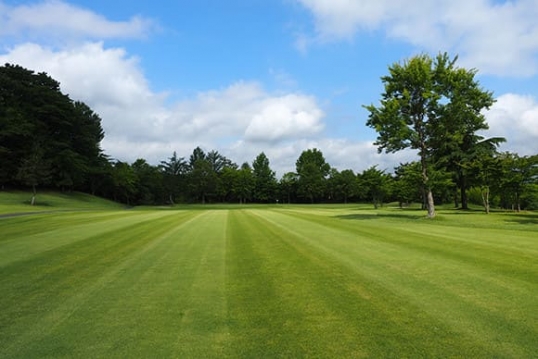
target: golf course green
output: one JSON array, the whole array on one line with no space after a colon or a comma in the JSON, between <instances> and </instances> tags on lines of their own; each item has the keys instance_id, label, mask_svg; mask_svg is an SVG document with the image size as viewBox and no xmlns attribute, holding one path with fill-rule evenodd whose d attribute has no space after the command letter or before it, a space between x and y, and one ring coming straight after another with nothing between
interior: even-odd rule
<instances>
[{"instance_id":1,"label":"golf course green","mask_svg":"<svg viewBox=\"0 0 538 359\"><path fill-rule=\"evenodd\" d=\"M440 210L437 219L427 220L423 211L386 208L377 210L365 205L184 206L171 209L148 208L127 210L103 203L99 206L70 206L68 211L44 210L21 215L20 207L14 207L20 215L12 216L7 205L3 205L0 220L0 358L280 358L533 358L538 354L538 213L491 213Z\"/></svg>"}]
</instances>

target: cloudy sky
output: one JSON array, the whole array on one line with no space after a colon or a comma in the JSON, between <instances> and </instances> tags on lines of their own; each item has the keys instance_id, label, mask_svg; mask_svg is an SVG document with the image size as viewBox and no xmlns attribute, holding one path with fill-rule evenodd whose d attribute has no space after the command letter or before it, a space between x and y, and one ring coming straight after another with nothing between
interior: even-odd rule
<instances>
[{"instance_id":1,"label":"cloudy sky","mask_svg":"<svg viewBox=\"0 0 538 359\"><path fill-rule=\"evenodd\" d=\"M197 145L208 151L214 149L238 163L250 162L263 150L279 174L293 170L296 159L304 149L319 148L333 167L361 171L373 165L390 170L400 162L414 159L413 153L379 154L373 144L377 134L365 126L368 114L361 106L378 102L382 88L380 77L386 75L388 66L417 54L446 52L459 56L459 66L478 69L478 79L484 88L494 92L497 102L486 115L490 126L486 136L504 136L509 140L501 149L525 155L538 153L538 0L494 1L490 0L205 0L154 1L118 0L58 0L30 1L0 0L0 63L17 64L38 72L46 72L61 83L62 90L73 99L83 101L99 114L106 134L101 147L114 158L129 162L143 157L155 165L175 152L187 158Z\"/></svg>"}]
</instances>

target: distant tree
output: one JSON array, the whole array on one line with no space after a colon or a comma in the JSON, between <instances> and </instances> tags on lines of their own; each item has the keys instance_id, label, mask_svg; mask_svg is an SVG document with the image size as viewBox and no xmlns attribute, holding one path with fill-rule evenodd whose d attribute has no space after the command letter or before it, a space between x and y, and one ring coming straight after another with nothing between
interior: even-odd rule
<instances>
[{"instance_id":1,"label":"distant tree","mask_svg":"<svg viewBox=\"0 0 538 359\"><path fill-rule=\"evenodd\" d=\"M262 151L255 159L252 165L254 181L254 187L253 196L255 201L266 203L274 200L276 187L277 183L274 171L270 169L270 164L269 160L265 154Z\"/></svg>"},{"instance_id":2,"label":"distant tree","mask_svg":"<svg viewBox=\"0 0 538 359\"><path fill-rule=\"evenodd\" d=\"M288 204L291 203L291 199L295 194L297 190L298 176L295 172L286 172L282 177L279 182L279 186L282 193Z\"/></svg>"},{"instance_id":3,"label":"distant tree","mask_svg":"<svg viewBox=\"0 0 538 359\"><path fill-rule=\"evenodd\" d=\"M237 177L233 190L239 199L240 203L245 203L252 198L252 193L254 189L255 183L255 179L251 168L249 164L246 162L242 164L240 169L238 170Z\"/></svg>"},{"instance_id":4,"label":"distant tree","mask_svg":"<svg viewBox=\"0 0 538 359\"><path fill-rule=\"evenodd\" d=\"M188 165L191 171L194 167L196 162L202 160L206 160L206 154L199 146L194 149L192 154L190 155ZM212 169L213 168L213 164L211 164Z\"/></svg>"},{"instance_id":5,"label":"distant tree","mask_svg":"<svg viewBox=\"0 0 538 359\"><path fill-rule=\"evenodd\" d=\"M163 186L163 174L158 167L153 166L147 163L145 159L137 159L131 166L136 177L137 188L136 191L136 196L134 202L141 205L151 205L164 203L165 193Z\"/></svg>"},{"instance_id":6,"label":"distant tree","mask_svg":"<svg viewBox=\"0 0 538 359\"><path fill-rule=\"evenodd\" d=\"M24 184L32 188L31 206L35 205L38 185L47 183L50 177L51 170L50 165L43 157L43 153L39 143L34 143L32 151L28 156L23 159L18 169L16 177L19 180Z\"/></svg>"},{"instance_id":7,"label":"distant tree","mask_svg":"<svg viewBox=\"0 0 538 359\"><path fill-rule=\"evenodd\" d=\"M160 161L160 167L163 177L163 185L164 189L167 193L169 204L175 204L177 197L182 193L182 188L186 181L185 177L189 167L183 157L178 157L176 151L174 151L171 157L166 161Z\"/></svg>"},{"instance_id":8,"label":"distant tree","mask_svg":"<svg viewBox=\"0 0 538 359\"><path fill-rule=\"evenodd\" d=\"M302 152L296 163L296 167L298 178L298 192L312 203L317 199L323 195L325 189L326 179L329 173L331 167L325 160L321 151L317 149L309 149Z\"/></svg>"},{"instance_id":9,"label":"distant tree","mask_svg":"<svg viewBox=\"0 0 538 359\"><path fill-rule=\"evenodd\" d=\"M236 167L236 165L230 160L223 155L221 155L218 151L214 150L208 152L205 158L211 165L212 168L214 172L219 173L225 168L228 167ZM194 157L194 152L193 155Z\"/></svg>"},{"instance_id":10,"label":"distant tree","mask_svg":"<svg viewBox=\"0 0 538 359\"><path fill-rule=\"evenodd\" d=\"M377 169L377 166L372 166L362 172L359 176L359 184L363 189L367 195L371 200L376 210L380 205L382 206L384 199L390 194L391 184L392 179L390 175L381 170Z\"/></svg>"},{"instance_id":11,"label":"distant tree","mask_svg":"<svg viewBox=\"0 0 538 359\"><path fill-rule=\"evenodd\" d=\"M433 59L426 55L415 56L402 64L396 63L389 67L389 75L382 77L385 89L379 106L364 106L370 112L367 124L379 133L376 141L379 151L394 152L407 148L418 150L422 174L422 184L426 192L428 215L431 218L435 216L435 208L431 182L428 173L435 161L435 152L448 153L442 147L442 143L448 143L447 148L458 149L462 152L467 151L465 140L476 143L473 137L476 131L487 128L481 111L493 103L492 94L481 89L474 77L476 71L454 67L457 58L451 59L445 53Z\"/></svg>"},{"instance_id":12,"label":"distant tree","mask_svg":"<svg viewBox=\"0 0 538 359\"><path fill-rule=\"evenodd\" d=\"M401 164L394 169L393 194L398 201L401 208L405 204L409 204L413 202L423 202L423 191L421 177L421 170L419 161Z\"/></svg>"},{"instance_id":13,"label":"distant tree","mask_svg":"<svg viewBox=\"0 0 538 359\"><path fill-rule=\"evenodd\" d=\"M357 194L359 189L358 184L357 178L352 169L347 169L340 172L337 181L337 192L341 194L344 199L344 203L348 203L348 198Z\"/></svg>"},{"instance_id":14,"label":"distant tree","mask_svg":"<svg viewBox=\"0 0 538 359\"><path fill-rule=\"evenodd\" d=\"M218 177L213 168L213 164L205 157L198 157L190 166L190 171L187 178L188 183L192 197L196 200L200 200L202 204L205 204L209 196L216 193L218 185Z\"/></svg>"},{"instance_id":15,"label":"distant tree","mask_svg":"<svg viewBox=\"0 0 538 359\"><path fill-rule=\"evenodd\" d=\"M115 201L120 201L129 205L131 205L136 194L138 184L136 175L133 170L133 169L129 164L125 162L118 161L114 163L112 171L112 175L114 190L113 197Z\"/></svg>"},{"instance_id":16,"label":"distant tree","mask_svg":"<svg viewBox=\"0 0 538 359\"><path fill-rule=\"evenodd\" d=\"M521 201L526 192L533 193L536 185L538 184L538 155L526 156L522 156L512 153L507 152L499 155L500 164L502 171L501 186L505 208L508 202L511 208L519 212L522 208Z\"/></svg>"}]
</instances>

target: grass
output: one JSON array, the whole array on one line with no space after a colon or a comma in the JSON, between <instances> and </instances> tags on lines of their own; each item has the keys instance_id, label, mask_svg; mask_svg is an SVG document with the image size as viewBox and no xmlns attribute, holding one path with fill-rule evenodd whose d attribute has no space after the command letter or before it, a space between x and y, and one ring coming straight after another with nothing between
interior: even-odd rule
<instances>
[{"instance_id":1,"label":"grass","mask_svg":"<svg viewBox=\"0 0 538 359\"><path fill-rule=\"evenodd\" d=\"M76 192L61 193L46 191L38 191L36 198L36 203L34 206L30 205L31 193L24 191L0 191L0 215L34 212L41 212L59 210L65 211L74 210L120 209L122 206L114 202L92 196L84 193Z\"/></svg>"},{"instance_id":2,"label":"grass","mask_svg":"<svg viewBox=\"0 0 538 359\"><path fill-rule=\"evenodd\" d=\"M91 211L46 213L0 219L0 358L53 357L170 357L195 358L408 357L533 358L538 351L538 214L497 213L488 216L477 212L441 211L435 220L424 220L424 211L387 209L376 211L354 205L342 206L215 206L208 209L181 207L175 210Z\"/></svg>"}]
</instances>

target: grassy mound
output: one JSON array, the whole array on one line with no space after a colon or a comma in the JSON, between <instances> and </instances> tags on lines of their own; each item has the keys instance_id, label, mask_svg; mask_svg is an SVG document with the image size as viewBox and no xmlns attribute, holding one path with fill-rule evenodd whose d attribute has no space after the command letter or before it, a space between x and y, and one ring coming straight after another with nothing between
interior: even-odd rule
<instances>
[{"instance_id":1,"label":"grassy mound","mask_svg":"<svg viewBox=\"0 0 538 359\"><path fill-rule=\"evenodd\" d=\"M53 211L58 210L96 209L118 209L123 207L120 204L87 194L78 192L62 193L49 191L45 192L38 192L36 199L36 203L34 206L30 205L32 194L28 191L0 191L0 214L5 214L31 212Z\"/></svg>"}]
</instances>

